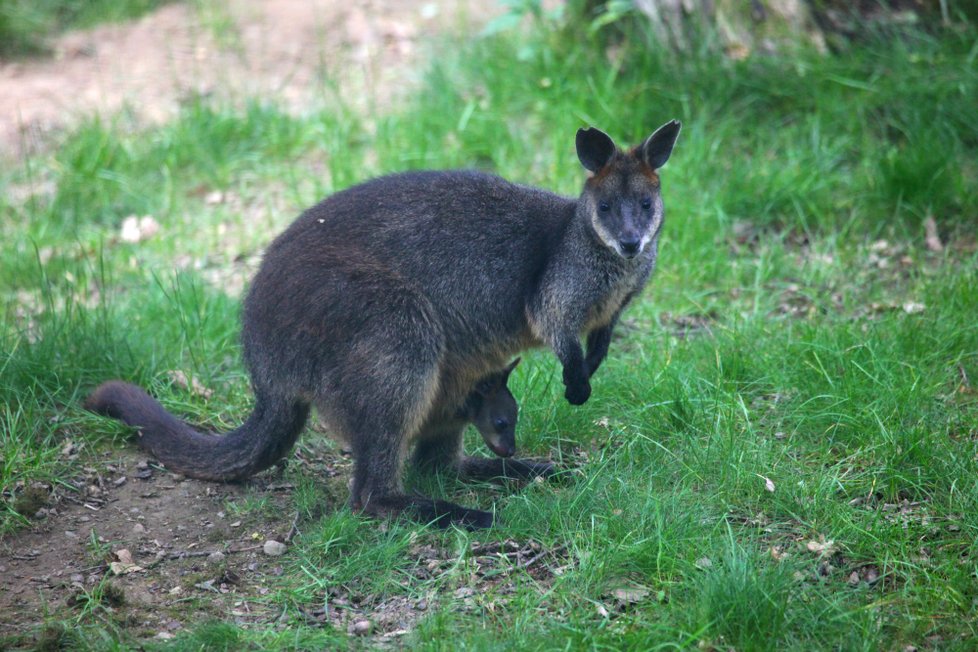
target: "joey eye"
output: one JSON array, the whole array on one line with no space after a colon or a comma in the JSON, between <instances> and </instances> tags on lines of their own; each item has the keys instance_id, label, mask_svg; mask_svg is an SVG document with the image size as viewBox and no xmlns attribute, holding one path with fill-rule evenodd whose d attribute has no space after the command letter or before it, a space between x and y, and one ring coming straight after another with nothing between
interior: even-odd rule
<instances>
[{"instance_id":1,"label":"joey eye","mask_svg":"<svg viewBox=\"0 0 978 652\"><path fill-rule=\"evenodd\" d=\"M645 197L640 201L641 208L646 210L650 209L652 205L652 201L650 197Z\"/></svg>"},{"instance_id":2,"label":"joey eye","mask_svg":"<svg viewBox=\"0 0 978 652\"><path fill-rule=\"evenodd\" d=\"M600 201L598 207L600 212L605 213L609 212L611 209L610 203L606 201Z\"/></svg>"}]
</instances>

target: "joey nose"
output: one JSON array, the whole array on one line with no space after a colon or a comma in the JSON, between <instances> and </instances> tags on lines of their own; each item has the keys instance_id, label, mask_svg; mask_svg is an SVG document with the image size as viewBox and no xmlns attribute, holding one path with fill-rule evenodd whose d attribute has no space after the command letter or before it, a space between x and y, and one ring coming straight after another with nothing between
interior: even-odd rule
<instances>
[{"instance_id":1,"label":"joey nose","mask_svg":"<svg viewBox=\"0 0 978 652\"><path fill-rule=\"evenodd\" d=\"M642 240L636 236L626 236L619 239L619 244L623 253L628 257L632 257L638 254Z\"/></svg>"}]
</instances>

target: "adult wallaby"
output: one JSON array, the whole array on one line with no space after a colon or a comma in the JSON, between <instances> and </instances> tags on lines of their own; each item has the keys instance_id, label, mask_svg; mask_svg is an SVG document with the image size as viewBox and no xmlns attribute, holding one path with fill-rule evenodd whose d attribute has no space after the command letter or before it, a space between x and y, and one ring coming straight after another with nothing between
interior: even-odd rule
<instances>
[{"instance_id":1,"label":"adult wallaby","mask_svg":"<svg viewBox=\"0 0 978 652\"><path fill-rule=\"evenodd\" d=\"M579 161L591 173L576 201L475 171L410 172L375 179L340 192L307 210L269 246L243 305L243 347L255 394L255 410L242 426L223 437L199 434L175 419L140 389L115 381L102 386L86 401L89 408L141 428L144 440L169 440L167 451L181 450L179 458L158 454L162 462L188 475L219 480L240 479L270 466L292 447L314 403L324 424L348 442L356 457L350 505L373 515L408 513L425 522L490 527L493 513L404 493L400 473L410 445L415 444L415 460L424 465L446 465L479 475L460 460L461 434L456 415L474 385L523 349L544 344L553 350L562 364L566 399L582 405L591 394L589 379L606 356L612 332L622 310L643 287L654 269L663 214L658 170L669 158L681 127L674 120L659 128L637 148L621 152L607 135L596 129L578 130L576 144ZM546 473L551 467L517 460L493 460L508 476ZM587 335L586 355L579 340Z\"/></svg>"}]
</instances>

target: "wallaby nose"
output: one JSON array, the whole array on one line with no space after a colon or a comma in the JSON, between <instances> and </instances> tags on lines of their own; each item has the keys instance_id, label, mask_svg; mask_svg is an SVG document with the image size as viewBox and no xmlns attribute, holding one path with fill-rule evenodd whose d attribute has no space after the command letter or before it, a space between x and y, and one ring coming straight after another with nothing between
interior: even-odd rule
<instances>
[{"instance_id":1,"label":"wallaby nose","mask_svg":"<svg viewBox=\"0 0 978 652\"><path fill-rule=\"evenodd\" d=\"M629 257L636 255L639 251L641 243L641 239L636 236L625 236L619 240L619 244L624 254Z\"/></svg>"}]
</instances>

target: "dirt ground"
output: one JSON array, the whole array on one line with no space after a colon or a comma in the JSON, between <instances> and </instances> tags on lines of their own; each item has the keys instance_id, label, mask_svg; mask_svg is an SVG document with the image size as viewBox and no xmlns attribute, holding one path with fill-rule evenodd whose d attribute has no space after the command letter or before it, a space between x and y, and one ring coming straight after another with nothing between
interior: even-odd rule
<instances>
[{"instance_id":1,"label":"dirt ground","mask_svg":"<svg viewBox=\"0 0 978 652\"><path fill-rule=\"evenodd\" d=\"M268 473L246 484L234 485L201 482L168 473L132 447L105 454L79 477L67 482L77 490L59 487L49 494L50 487L34 487L40 507L31 517L33 526L0 540L0 573L5 579L5 590L0 593L0 632L7 635L32 629L46 617L63 620L91 608L138 637L169 636L200 619L233 617L242 623L274 618L241 597L259 598L269 591L264 585L267 579L282 574L282 557L265 552L267 540L287 544L297 532L298 520L291 507L292 485ZM233 511L234 505L262 503L262 509Z\"/></svg>"},{"instance_id":2,"label":"dirt ground","mask_svg":"<svg viewBox=\"0 0 978 652\"><path fill-rule=\"evenodd\" d=\"M441 33L476 31L499 7L493 0L475 2L388 0L229 0L225 3L171 4L134 22L67 34L55 41L52 58L0 63L0 160L22 158L57 141L51 138L81 117L129 110L140 124L168 121L189 98L203 96L231 102L265 96L297 113L320 106L329 88L341 85L345 102L356 101L365 110L384 109L408 89ZM269 624L281 615L258 605L269 581L282 573L282 559L264 548L269 540L288 545L299 523L291 501L292 487L276 472L266 473L244 485L224 485L181 478L157 466L131 444L104 454L64 487L36 486L27 493L37 504L21 504L32 525L0 539L0 637L30 631L47 618L62 619L91 609L137 637L171 637L187 625L208 617ZM340 595L330 598L341 608L307 615L311 620L354 631L360 615L368 615L374 637L403 636L428 606L396 602L354 608ZM490 567L504 561L513 568L542 558L536 547L512 543L504 550L476 550ZM339 456L319 464L318 471L342 476L349 461ZM437 551L418 549L419 568L438 568ZM264 506L237 514L228 506L257 500Z\"/></svg>"},{"instance_id":3,"label":"dirt ground","mask_svg":"<svg viewBox=\"0 0 978 652\"><path fill-rule=\"evenodd\" d=\"M225 100L266 97L297 112L314 106L338 84L342 87L344 100L368 108L383 107L410 86L422 61L442 33L476 31L500 6L492 0L463 1L459 0L230 0L210 3L175 3L128 24L108 25L64 35L53 44L53 58L0 63L0 152L21 156L44 144L46 136L82 117L97 114L109 117L125 107L147 124L170 119L189 98L204 96Z\"/></svg>"},{"instance_id":4,"label":"dirt ground","mask_svg":"<svg viewBox=\"0 0 978 652\"><path fill-rule=\"evenodd\" d=\"M293 509L293 487L279 466L238 485L197 481L166 471L132 446L88 457L83 474L59 487L38 484L19 494L35 501L24 511L31 512L31 527L0 539L0 575L5 581L0 596L0 645L37 650L48 636L58 640L58 627L40 628L45 622L69 621L79 617L119 630L132 640L168 639L208 619L265 627L294 623L295 613L283 617L280 606L262 599L276 588L291 559L289 550L296 536L345 503L345 485L353 463L347 454L310 447L289 461L325 482L327 496L313 520ZM315 608L296 607L306 624L370 638L375 645L395 647L440 600L450 600L452 608L466 612L483 609L478 594L507 595L523 581L546 586L569 567L566 549L545 549L537 541L475 542L464 555L471 572L467 583L443 595L432 593L420 599L401 596L385 597L347 593L343 587L330 590ZM419 543L408 550L411 571L420 581L429 580L458 566L457 552Z\"/></svg>"}]
</instances>

